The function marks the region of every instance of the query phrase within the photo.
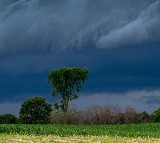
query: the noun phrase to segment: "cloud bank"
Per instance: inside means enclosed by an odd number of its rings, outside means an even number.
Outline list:
[[[128,23],[111,31],[106,35],[104,35],[99,39],[98,43],[98,47],[109,48],[113,48],[127,46],[131,46],[138,45],[144,43],[151,43],[158,42],[160,39],[160,31],[157,26],[160,25],[160,14],[159,16],[160,10],[160,1],[156,1],[156,2],[152,4],[147,8],[146,9],[141,11],[136,19],[134,19]]]
[[[145,42],[151,43],[160,40],[160,31],[158,27],[160,24],[160,2],[157,0],[143,0],[140,2],[136,0],[134,2],[125,0],[123,2],[107,0],[80,0],[82,1],[74,0],[55,0],[51,1],[47,0],[44,1],[40,0],[5,0],[7,1],[0,0],[0,48],[0,56],[2,57],[11,54],[22,54],[29,53],[34,54],[51,52],[54,53],[60,52],[66,49],[80,49],[88,47],[105,48],[113,48],[125,46],[129,46],[141,44]]]
[[[71,107],[74,105],[76,105],[79,109],[83,109],[89,106],[94,105],[99,105],[103,106],[108,105],[114,105],[112,106],[118,105],[122,108],[123,112],[127,106],[133,107],[132,108],[136,109],[137,112],[141,112],[146,111],[151,114],[152,113],[157,109],[159,108],[160,100],[160,90],[158,89],[156,90],[141,90],[131,91],[120,93],[115,93],[117,92],[111,93],[106,93],[108,92],[100,93],[87,93],[80,96],[79,97],[78,99],[73,100],[69,103]],[[9,113],[10,113],[14,114],[18,116],[19,115],[19,111],[23,102],[21,101],[14,102],[10,101],[11,102],[5,102],[0,104],[0,114]],[[52,103],[54,103],[53,98],[54,97],[49,97],[52,95],[47,95],[48,98],[47,102]],[[33,97],[33,95],[27,95],[25,96],[32,97]],[[44,98],[46,95],[43,95]],[[26,95],[22,95],[20,96],[24,96]],[[27,99],[26,97],[25,101]]]
[[[119,105],[124,111],[125,107],[129,106],[135,109],[139,112],[147,111],[149,113],[153,113],[153,111],[159,108],[160,100],[160,90],[134,90],[136,91],[131,91],[120,93],[99,93],[89,94],[84,96],[80,96],[77,100],[71,102],[71,104],[74,104],[81,108],[84,108],[91,105],[103,105],[101,106],[108,105]],[[82,104],[83,102],[83,106]]]

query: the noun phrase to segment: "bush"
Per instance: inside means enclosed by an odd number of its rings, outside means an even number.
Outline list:
[[[51,107],[52,105],[48,103],[46,103],[45,99],[40,97],[32,97],[34,98],[30,98],[25,101],[24,102],[21,106],[22,106],[20,110],[20,122],[23,123],[30,124],[34,124],[49,123],[50,121],[50,116],[52,111],[52,107]]]
[[[14,124],[18,122],[18,119],[15,115],[11,114],[2,114],[4,115],[0,115],[0,124]]]

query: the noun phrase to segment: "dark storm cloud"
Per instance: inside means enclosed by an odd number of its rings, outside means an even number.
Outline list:
[[[18,0],[1,0],[0,3],[0,12],[1,12],[5,9],[10,5],[14,3],[20,1]]]
[[[158,25],[160,25],[160,14],[159,16],[160,10],[160,1],[156,1],[156,2],[152,4],[147,8],[141,11],[138,16],[137,18],[133,19],[126,24],[120,27],[116,28],[100,38],[98,45],[101,47],[102,46],[103,48],[107,48],[127,46],[136,45],[146,42],[148,43],[157,42],[160,40],[160,30],[158,29]]]
[[[29,96],[37,96],[50,94],[51,88],[49,84],[48,83],[47,74],[29,74],[21,76],[22,75],[17,75],[13,76],[6,74],[0,74],[0,103],[3,102],[20,102],[24,100]],[[48,98],[47,96],[46,98]]]
[[[0,74],[0,84],[1,98],[3,94],[4,99],[12,97],[17,96],[17,94],[42,94],[51,94],[50,92],[51,88],[47,81],[47,77],[50,70],[64,66],[75,66],[86,67],[91,71],[89,75],[89,79],[86,83],[82,91],[91,93],[98,92],[123,92],[132,90],[151,89],[158,89],[160,86],[160,56],[159,58],[160,49],[156,46],[154,52],[149,47],[138,47],[133,49],[132,48],[128,48],[114,49],[109,51],[103,50],[97,51],[97,49],[89,50],[87,52],[83,50],[76,54],[77,53],[73,51],[68,53],[60,53],[53,56],[53,54],[48,55],[43,55],[35,57],[27,55],[22,57],[14,57],[10,59],[4,61],[1,65],[2,68]],[[141,48],[141,53],[140,51],[137,55],[136,50]],[[89,56],[88,53],[93,53]],[[117,51],[117,54],[114,52]]]
[[[107,100],[108,96],[112,98],[111,103],[117,96],[117,102],[121,100],[119,96],[126,95],[124,99],[130,98],[124,102],[135,104],[132,100],[132,96],[137,97],[136,92],[139,97],[144,93],[138,91],[144,89],[148,97],[148,89],[159,89],[160,85],[160,31],[159,27],[160,23],[160,0],[122,0],[60,0],[0,0],[0,90],[1,102],[20,102],[26,98],[35,95],[41,95],[48,98],[51,93],[51,89],[47,81],[47,75],[50,70],[64,66],[78,66],[88,68],[91,72],[89,75],[89,80],[85,85],[83,89],[83,93],[87,93],[88,99],[96,99],[93,102],[97,101],[99,95],[103,94],[102,102],[103,98]],[[138,107],[143,103],[139,100]],[[144,105],[148,103],[143,101]],[[113,92],[116,92],[113,97]]]
[[[101,1],[93,0],[84,0],[80,1],[76,0],[72,0],[64,1],[66,0],[52,1],[33,0],[5,1],[1,0],[2,8],[0,15],[0,50],[1,56],[6,55],[10,53],[27,53],[55,52],[60,51],[67,48],[84,48],[89,46],[96,47],[109,48],[130,45],[135,45],[140,44],[147,41],[148,42],[158,41],[160,33],[158,29],[158,25],[160,24],[160,15],[159,17],[160,2],[155,0],[130,1],[124,0],[123,2],[107,0],[99,0]]]
[[[160,7],[160,2],[156,0],[142,0],[140,3],[139,0],[131,1],[125,0],[121,2],[118,0],[113,1],[111,0],[66,0],[11,0],[0,0],[0,71],[6,73],[17,73],[40,72],[45,72],[53,68],[64,66],[73,66],[71,65],[84,66],[93,69],[108,65],[120,61],[124,63],[129,62],[143,61],[147,57],[148,59],[148,52],[143,48],[147,44],[152,45],[147,49],[152,49],[152,47],[158,47],[159,43],[159,30],[158,26],[160,21],[159,11]],[[157,54],[157,49],[153,48],[155,52],[151,55]],[[120,50],[114,50],[115,47],[121,47]],[[122,48],[130,44],[126,49]],[[151,46],[156,43],[158,45]]]

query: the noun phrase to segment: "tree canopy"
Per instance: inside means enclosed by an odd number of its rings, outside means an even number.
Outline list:
[[[158,109],[154,111],[151,115],[152,120],[155,122],[160,122],[160,108],[158,108]]]
[[[23,102],[21,106],[22,106],[20,110],[20,119],[21,123],[32,124],[49,123],[50,119],[49,120],[52,110],[52,105],[46,102],[44,98],[36,96],[37,97],[34,97],[30,98]]]
[[[54,97],[58,97],[60,100],[60,102],[55,103],[54,106],[56,109],[60,109],[59,108],[64,112],[66,113],[68,109],[68,102],[74,99],[78,98],[78,94],[82,89],[82,84],[88,79],[87,75],[88,75],[89,71],[88,69],[76,67],[70,68],[62,67],[64,68],[57,69],[50,72],[48,76],[49,83],[52,85],[52,94]]]

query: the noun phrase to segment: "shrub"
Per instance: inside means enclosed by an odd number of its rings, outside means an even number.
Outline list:
[[[32,97],[34,98],[30,98],[25,101],[24,102],[21,106],[22,106],[20,110],[20,119],[21,123],[32,124],[49,123],[50,121],[50,117],[52,110],[51,106],[52,106],[51,104],[47,103],[46,102],[44,98],[38,97]]]
[[[14,124],[18,122],[18,119],[15,115],[11,114],[2,114],[4,115],[0,115],[0,124]]]

